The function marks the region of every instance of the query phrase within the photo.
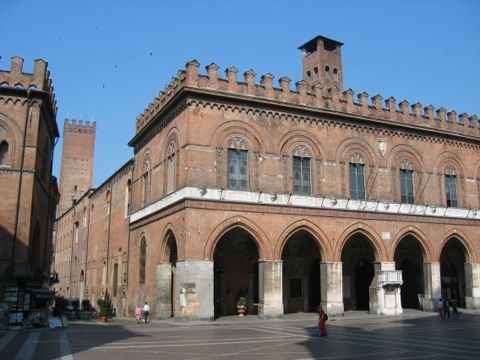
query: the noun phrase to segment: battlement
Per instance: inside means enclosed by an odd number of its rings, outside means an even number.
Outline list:
[[[290,89],[291,80],[287,77],[281,77],[278,81],[279,87],[273,87],[274,76],[268,73],[261,76],[259,84],[255,81],[256,74],[252,69],[243,73],[244,81],[237,81],[237,70],[234,66],[225,69],[226,77],[221,79],[218,75],[219,66],[213,63],[206,66],[206,74],[199,74],[199,64],[195,59],[187,63],[185,69],[181,70],[147,107],[137,119],[136,124],[137,134],[154,116],[161,109],[183,88],[200,88],[211,91],[220,92],[231,95],[236,94],[247,97],[269,100],[280,103],[302,106],[313,110],[316,108],[336,112],[346,113],[375,120],[380,120],[388,124],[409,124],[432,129],[440,129],[459,134],[480,137],[479,125],[479,117],[465,113],[458,114],[455,110],[448,111],[442,107],[436,109],[432,105],[424,106],[418,102],[411,104],[406,100],[398,102],[394,97],[385,98],[380,95],[371,96],[365,92],[358,93],[355,99],[353,90],[349,89],[344,91],[336,87],[329,87],[322,84],[310,86],[303,80],[297,81],[295,90]]]
[[[20,57],[16,56],[11,58],[11,66],[10,70],[0,70],[0,88],[12,88],[43,91],[49,94],[54,114],[56,114],[57,109],[53,85],[50,77],[50,73],[47,69],[47,62],[41,59],[34,60],[34,69],[33,73],[23,73],[23,65],[24,59]]]
[[[71,119],[65,119],[64,126],[64,132],[66,131],[70,132],[91,133],[95,133],[96,129],[96,122],[92,121],[87,121]]]

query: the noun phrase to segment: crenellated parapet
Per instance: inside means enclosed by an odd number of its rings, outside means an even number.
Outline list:
[[[51,104],[53,113],[56,114],[57,108],[55,97],[54,90],[50,76],[50,72],[47,68],[47,62],[41,59],[35,60],[33,73],[23,73],[23,65],[24,59],[20,57],[16,56],[11,58],[11,66],[10,70],[0,70],[0,88],[10,88],[39,91],[42,91],[48,94]]]
[[[187,63],[185,69],[179,71],[177,75],[159,94],[137,119],[136,126],[137,133],[183,88],[196,88],[217,93],[222,92],[229,95],[237,95],[265,100],[270,100],[278,104],[302,106],[311,111],[315,109],[352,114],[362,118],[393,124],[408,124],[433,129],[440,129],[459,134],[480,137],[478,116],[465,113],[458,114],[455,110],[448,111],[443,107],[435,108],[431,105],[424,106],[418,102],[411,104],[406,100],[398,101],[393,97],[384,98],[380,95],[371,96],[365,92],[361,92],[355,95],[354,91],[350,89],[344,91],[335,87],[330,87],[320,84],[310,86],[303,80],[295,82],[295,89],[291,90],[291,80],[287,77],[281,77],[278,81],[278,87],[274,87],[274,76],[269,73],[260,76],[259,82],[255,81],[257,74],[252,70],[248,70],[243,73],[243,80],[238,79],[238,70],[234,67],[230,67],[225,70],[225,77],[219,77],[218,71],[219,67],[214,63],[207,65],[205,74],[199,74],[200,65],[195,59]]]
[[[85,133],[95,133],[96,127],[96,122],[85,121],[81,120],[69,119],[65,119],[64,127],[64,131],[72,132]]]

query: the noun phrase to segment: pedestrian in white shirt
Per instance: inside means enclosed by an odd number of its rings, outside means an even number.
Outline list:
[[[143,308],[143,312],[145,324],[146,323],[148,322],[148,318],[150,310],[150,308],[146,301],[145,304]]]

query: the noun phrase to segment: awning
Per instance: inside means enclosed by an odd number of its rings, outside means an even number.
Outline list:
[[[28,287],[24,289],[24,290],[33,294],[36,298],[41,299],[50,299],[54,298],[55,294],[55,292],[49,289],[45,288],[30,288]]]

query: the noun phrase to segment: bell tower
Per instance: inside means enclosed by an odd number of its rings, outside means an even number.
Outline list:
[[[86,191],[92,187],[94,156],[94,149],[96,129],[96,122],[80,121],[66,119],[64,124],[63,137],[63,144],[60,175],[60,201],[58,206],[57,215],[60,216],[78,200]]]
[[[303,66],[303,80],[312,87],[319,84],[329,87],[336,87],[343,90],[343,76],[341,56],[341,47],[343,43],[322,36],[318,36],[299,47],[302,52]]]

